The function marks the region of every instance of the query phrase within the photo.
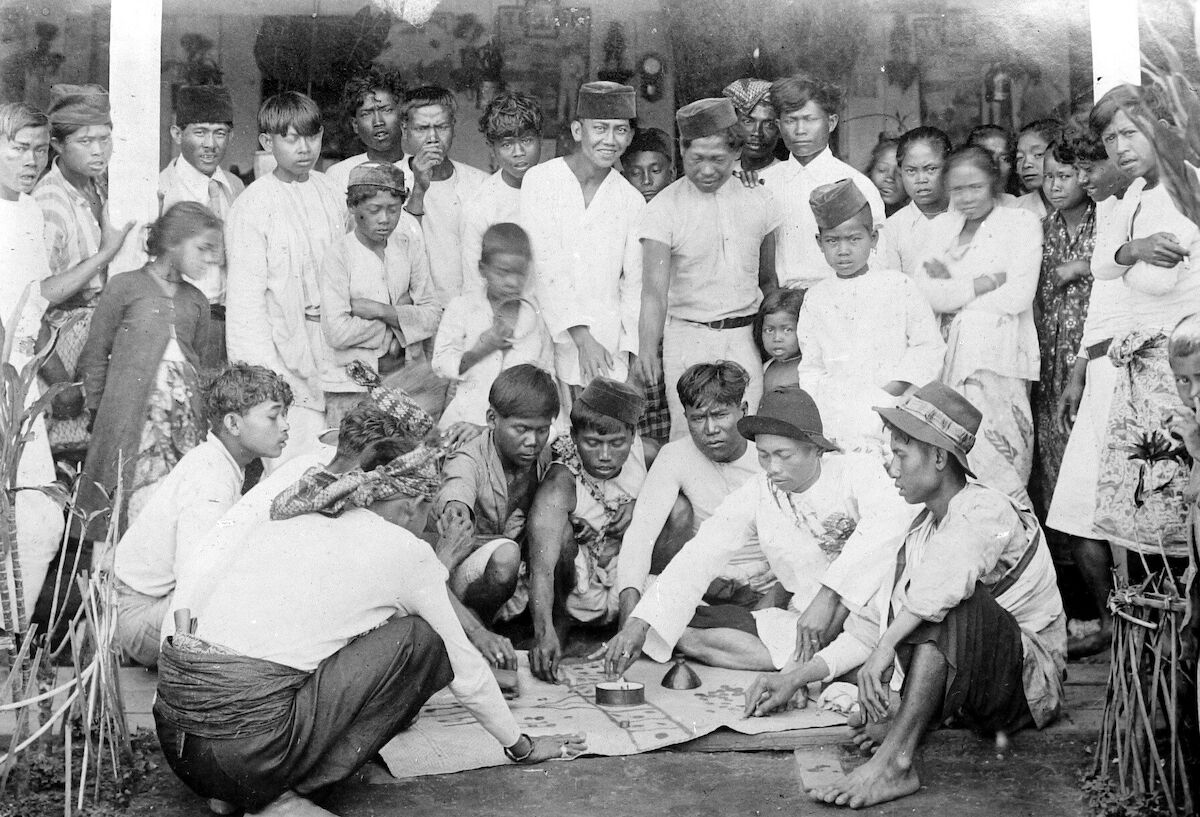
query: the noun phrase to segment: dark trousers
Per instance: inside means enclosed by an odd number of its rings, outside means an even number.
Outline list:
[[[230,802],[251,811],[260,809],[290,789],[305,797],[352,775],[415,717],[425,702],[454,678],[442,640],[422,618],[398,617],[353,641],[321,663],[296,693],[289,715],[268,731],[242,738],[210,739],[181,733],[155,711],[156,729],[166,758],[173,771],[197,794]]]

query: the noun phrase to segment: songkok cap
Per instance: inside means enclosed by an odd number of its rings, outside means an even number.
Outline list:
[[[391,189],[402,195],[406,195],[407,191],[403,172],[392,163],[368,161],[355,167],[350,172],[348,186],[363,185],[372,185]]]
[[[743,78],[734,81],[723,89],[722,94],[731,100],[739,113],[747,115],[760,104],[771,105],[770,92],[771,84],[765,80],[754,78]]]
[[[943,383],[935,380],[925,385],[900,400],[895,407],[872,407],[886,422],[910,437],[951,452],[962,466],[968,476],[975,477],[968,464],[967,454],[973,448],[982,418],[981,412],[964,397]]]
[[[812,397],[798,386],[778,387],[763,397],[756,414],[744,417],[738,421],[737,428],[743,437],[753,441],[758,434],[778,435],[813,444],[827,451],[839,451],[840,447],[823,436],[823,423],[818,409]]]
[[[859,213],[868,203],[864,195],[854,183],[847,178],[832,183],[819,186],[810,194],[810,203],[817,224],[820,229],[831,229],[849,220]]]
[[[51,87],[51,100],[47,113],[51,125],[111,125],[112,121],[110,112],[109,95],[101,86],[92,84],[86,85],[56,84]]]
[[[688,104],[677,111],[676,120],[681,139],[692,140],[717,134],[736,124],[738,120],[733,104],[729,99],[723,97],[702,99]]]
[[[577,119],[616,120],[620,119],[631,120],[636,118],[636,107],[635,90],[630,86],[607,81],[597,81],[583,84],[579,91],[576,114]]]
[[[627,384],[607,378],[596,377],[585,389],[578,400],[598,413],[615,419],[630,426],[636,426],[643,412],[645,400],[640,392]]]
[[[183,86],[178,89],[175,107],[175,123],[180,126],[193,123],[233,123],[233,107],[230,92],[225,86],[213,85],[198,85],[196,86]]]

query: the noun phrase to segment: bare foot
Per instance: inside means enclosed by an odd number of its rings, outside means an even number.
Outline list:
[[[809,791],[810,798],[820,802],[857,809],[901,798],[916,793],[920,788],[919,778],[911,765],[899,766],[877,755],[834,784]]]
[[[1073,660],[1098,654],[1108,650],[1111,644],[1112,636],[1111,629],[1103,629],[1083,636],[1068,638],[1068,659]]]
[[[363,765],[354,775],[355,782],[370,785],[384,785],[393,784],[397,782],[391,774],[382,758],[377,755]]]
[[[337,817],[333,813],[321,808],[315,804],[292,791],[288,791],[258,812],[247,812],[258,817]]]
[[[851,738],[860,753],[866,756],[873,755],[886,738],[901,701],[899,694],[892,689],[890,696],[888,713],[882,720],[875,722],[867,720],[865,712],[861,709],[851,714],[848,720],[848,724],[851,730]]]

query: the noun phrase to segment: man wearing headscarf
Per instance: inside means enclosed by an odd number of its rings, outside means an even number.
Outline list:
[[[771,84],[765,80],[754,78],[743,78],[734,81],[723,89],[722,95],[731,100],[737,112],[739,122],[746,133],[746,143],[742,151],[740,166],[742,172],[756,172],[779,162],[775,154],[779,133],[776,115],[770,96]]]

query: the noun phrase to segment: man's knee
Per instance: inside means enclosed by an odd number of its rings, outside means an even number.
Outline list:
[[[448,662],[448,655],[441,637],[423,617],[413,615],[397,616],[392,617],[382,628],[397,647],[408,644],[414,654]]]
[[[489,559],[485,574],[491,583],[498,585],[514,584],[518,576],[522,555],[519,545],[512,541],[505,541],[498,546],[492,554]]]

